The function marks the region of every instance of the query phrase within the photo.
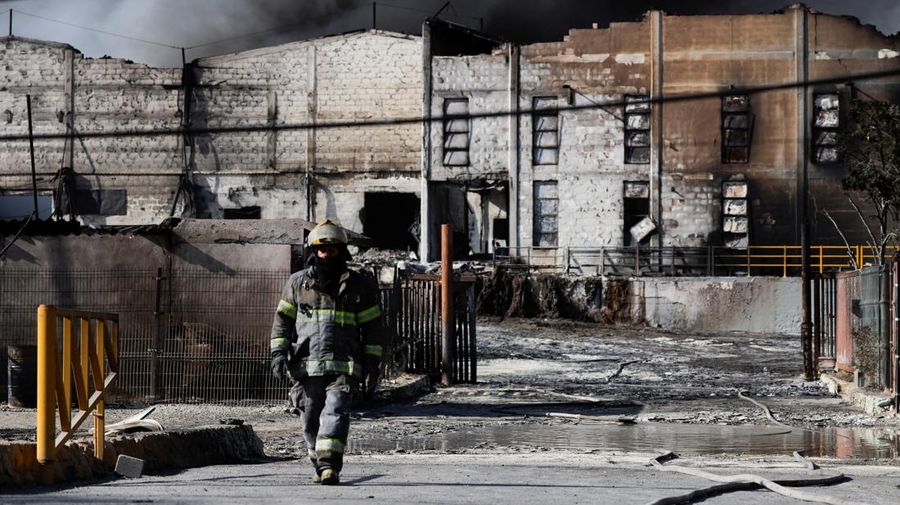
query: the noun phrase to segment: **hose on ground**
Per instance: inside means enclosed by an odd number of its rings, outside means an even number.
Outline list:
[[[802,427],[795,427],[780,421],[775,418],[770,410],[766,405],[751,398],[743,395],[741,391],[737,391],[737,396],[742,399],[750,402],[761,408],[764,412],[769,420],[778,425],[783,426],[790,430],[786,432],[770,433],[764,435],[770,435],[787,434],[794,430],[798,430],[817,433],[821,433],[823,431]],[[838,433],[834,435],[843,438],[850,438],[845,435]]]
[[[673,505],[692,502],[705,497],[736,491],[765,488],[784,496],[804,501],[824,503],[831,505],[855,505],[854,501],[850,502],[828,495],[820,495],[789,488],[793,487],[831,485],[848,480],[843,474],[832,474],[809,478],[797,479],[784,479],[772,480],[753,474],[721,475],[694,468],[663,464],[663,461],[674,458],[674,453],[666,452],[650,460],[650,464],[655,468],[662,471],[675,472],[711,480],[720,484],[695,490],[685,494],[665,497],[650,502],[646,505]],[[800,454],[795,452],[795,458],[806,461]]]

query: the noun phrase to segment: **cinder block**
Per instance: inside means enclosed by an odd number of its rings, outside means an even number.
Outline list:
[[[128,478],[138,478],[142,476],[145,461],[141,459],[125,455],[119,455],[116,462],[115,471],[118,474]]]

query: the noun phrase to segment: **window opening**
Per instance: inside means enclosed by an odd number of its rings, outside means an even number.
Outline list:
[[[449,98],[444,100],[443,121],[443,166],[468,166],[469,162],[470,122],[467,98]]]
[[[637,96],[625,95],[625,164],[650,164],[650,107],[649,96],[645,95]]]
[[[532,159],[534,165],[554,165],[558,163],[559,134],[558,127],[559,123],[558,102],[557,97],[534,97],[532,111],[532,128],[533,132],[532,145]]]
[[[814,94],[813,148],[813,163],[835,163],[839,161],[839,155],[837,146],[840,121],[840,112],[839,95],[835,93]]]
[[[722,162],[727,164],[736,163],[748,163],[750,158],[750,149],[754,117],[750,111],[750,95],[727,95],[722,98]]]
[[[556,181],[535,181],[534,186],[534,214],[533,237],[533,245],[537,247],[556,247],[558,243],[558,190]]]

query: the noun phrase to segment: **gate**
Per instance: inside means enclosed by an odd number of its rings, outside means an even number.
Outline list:
[[[835,331],[835,347],[836,369],[851,373],[855,370],[854,363],[854,349],[853,334],[859,327],[860,320],[858,307],[860,278],[858,271],[836,273],[836,308]]]
[[[440,275],[410,274],[401,276],[398,284],[400,308],[397,312],[396,343],[394,347],[395,358],[405,363],[408,370],[431,375],[439,374],[441,370],[442,340]],[[452,377],[454,382],[474,383],[477,378],[477,362],[474,277],[463,276],[455,280],[454,301],[455,330],[456,334],[453,340],[456,350]]]
[[[835,342],[836,300],[837,296],[836,279],[833,273],[824,273],[813,276],[813,327],[814,345],[816,360],[819,366],[826,366],[833,369],[835,361]]]
[[[890,320],[891,347],[889,355],[891,358],[891,374],[890,387],[893,392],[895,413],[900,413],[900,261],[900,257],[896,256],[890,267],[891,274],[889,283],[890,289],[888,290],[890,295],[889,305],[890,309]]]

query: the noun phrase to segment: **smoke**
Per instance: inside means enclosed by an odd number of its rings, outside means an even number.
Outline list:
[[[187,59],[309,38],[366,27],[365,23],[371,24],[371,15],[363,8],[372,4],[364,0],[173,0],[83,0],[76,2],[65,0],[0,0],[0,8],[14,8],[14,35],[71,44],[89,57],[109,56],[122,57],[156,66],[181,66],[181,47],[187,47]],[[31,14],[157,43],[149,44],[64,25],[27,15]],[[247,38],[240,35],[265,31]]]
[[[12,9],[159,43],[155,45],[62,25],[16,13],[14,19],[14,35],[71,44],[89,57],[109,56],[122,57],[151,65],[177,67],[181,65],[181,47],[185,47],[188,60],[210,55],[233,52],[372,27],[372,0],[78,0],[0,0],[0,9]],[[481,27],[488,33],[505,39],[524,43],[561,40],[570,28],[589,28],[593,22],[606,27],[612,22],[637,21],[650,9],[661,9],[672,15],[710,15],[766,13],[785,8],[792,0],[571,0],[453,0],[451,6],[442,12],[441,17],[477,29]],[[844,0],[807,0],[807,5],[821,12],[854,16],[889,35],[900,31],[900,3],[895,0],[870,0],[863,2]],[[446,0],[386,0],[377,7],[377,25],[381,29],[418,34],[425,18],[439,10]],[[266,31],[245,37],[240,35]]]
[[[787,0],[737,0],[725,2],[718,0],[638,0],[624,1],[558,0],[540,0],[529,2],[526,9],[518,0],[460,0],[454,4],[474,8],[480,4],[484,10],[485,30],[512,41],[527,42],[561,40],[570,28],[587,28],[596,22],[603,28],[612,22],[635,21],[642,19],[643,14],[652,9],[662,10],[671,15],[713,15],[769,13],[784,9],[794,2]],[[863,24],[872,24],[884,34],[893,34],[900,30],[900,4],[895,0],[869,0],[865,2],[855,2],[844,0],[806,0],[806,5],[820,12],[858,17]]]

